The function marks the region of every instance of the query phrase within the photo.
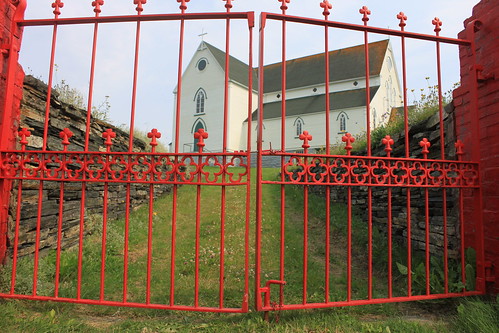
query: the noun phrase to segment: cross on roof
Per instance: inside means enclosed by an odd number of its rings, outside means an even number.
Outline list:
[[[209,33],[204,32],[204,28],[202,29],[202,33],[197,36],[201,37],[202,41],[204,41],[204,36],[208,34]]]

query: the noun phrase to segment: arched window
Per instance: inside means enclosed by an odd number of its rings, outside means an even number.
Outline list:
[[[207,96],[205,91],[203,90],[205,89],[200,88],[196,93],[194,100],[196,101],[196,114],[204,114],[205,112],[205,99],[207,99]]]
[[[346,113],[344,112],[342,112],[338,115],[337,120],[339,123],[339,130],[342,134],[343,133],[347,131],[347,123],[348,117]]]
[[[295,121],[294,126],[295,124],[295,136],[298,137],[303,133],[303,125],[304,123],[302,119],[301,118],[297,118]]]

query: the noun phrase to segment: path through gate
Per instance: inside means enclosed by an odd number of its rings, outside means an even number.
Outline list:
[[[398,14],[400,30],[368,27],[369,9],[361,8],[363,26],[329,21],[331,6],[327,0],[320,3],[325,19],[313,19],[286,15],[288,1],[281,1],[282,14],[260,13],[259,70],[253,68],[254,12],[232,12],[232,1],[226,0],[224,13],[189,13],[186,0],[179,0],[180,14],[146,14],[147,1],[134,1],[135,14],[123,16],[106,16],[104,1],[92,1],[93,16],[64,18],[62,1],[53,1],[53,19],[23,19],[26,1],[21,0],[13,23],[24,28],[48,27],[53,30],[42,128],[19,128],[17,148],[2,141],[0,180],[2,187],[13,187],[11,214],[13,222],[7,284],[2,286],[0,297],[117,306],[213,312],[248,312],[250,301],[250,280],[254,279],[254,300],[257,311],[328,307],[442,298],[484,293],[482,268],[477,269],[464,252],[469,246],[475,249],[478,262],[484,256],[480,238],[481,218],[472,223],[479,236],[472,240],[465,240],[464,190],[475,195],[480,209],[479,163],[461,161],[462,144],[456,143],[457,152],[450,157],[445,134],[440,48],[443,43],[473,48],[472,41],[440,37],[440,21],[435,19],[435,36],[405,32],[405,14]],[[151,150],[140,150],[134,139],[137,119],[141,116],[140,102],[142,33],[146,25],[173,24],[178,30],[174,121],[171,152],[155,151],[161,134],[156,128],[147,133]],[[122,130],[99,127],[91,117],[96,81],[100,80],[98,55],[103,26],[134,23],[135,38],[129,114],[129,137],[121,147],[118,143]],[[91,26],[92,35],[86,115],[83,127],[70,124],[61,129],[54,119],[55,60],[59,51],[58,36],[66,27]],[[404,149],[393,151],[394,140],[389,136],[383,137],[385,156],[376,155],[372,140],[377,118],[370,105],[381,80],[371,73],[377,56],[368,38],[379,33],[401,42]],[[423,148],[417,159],[410,149],[410,132],[405,47],[406,40],[424,41],[434,49],[436,61],[439,135],[435,138],[416,138]],[[366,155],[351,153],[355,138],[346,131],[346,117],[335,125],[340,95],[332,82],[340,65],[331,60],[333,31],[355,31],[362,35],[356,85],[366,131]],[[287,52],[289,25],[318,29],[325,49],[315,65],[322,80],[306,87],[313,92],[313,99],[320,112],[314,111],[315,126],[292,113],[301,94],[293,84],[305,75],[296,71]],[[212,52],[193,63],[185,63],[186,26],[202,21],[219,21],[226,42],[222,51],[202,42],[195,52]],[[215,64],[221,74],[217,81],[199,79],[199,84],[222,86],[218,97],[192,86],[188,70],[208,73]],[[26,239],[23,212],[28,206],[35,207],[31,221],[34,234],[32,255],[25,256],[20,243]],[[268,67],[265,60],[268,40],[279,38],[282,62]],[[78,235],[73,257],[65,257],[63,247],[71,220]],[[412,230],[415,226],[426,231],[423,238],[416,240],[423,256],[422,266],[415,266]],[[52,260],[45,260],[44,229],[50,223],[55,232]],[[134,198],[139,191],[145,197],[143,215],[137,219],[132,211]],[[231,96],[237,96],[245,107],[236,118],[231,112]],[[215,123],[205,117],[205,106],[217,99]],[[246,49],[247,64],[232,57],[234,47]],[[235,121],[245,122],[243,133],[235,140],[233,133]],[[270,200],[277,206],[278,218],[262,209]],[[171,193],[164,207],[156,197],[167,188]],[[279,161],[271,176],[265,172],[268,160]],[[90,218],[90,202],[99,201],[101,209]],[[10,53],[9,72],[14,72],[18,63],[14,53]],[[346,146],[339,152],[333,149],[339,134]],[[6,94],[12,94],[15,81],[8,74]],[[436,250],[433,229],[438,228],[442,246]],[[46,221],[49,209],[57,209],[57,221]],[[124,210],[122,222],[115,222],[113,210]],[[440,258],[442,276],[436,276],[434,258]],[[79,199],[76,209],[66,202],[71,195]],[[37,137],[42,144],[34,150],[29,137]],[[395,245],[396,230],[403,236],[403,245]],[[233,24],[244,25],[244,34],[234,32]],[[461,235],[458,244],[450,244],[449,236]],[[192,194],[189,200],[178,192],[181,187]],[[290,257],[290,247],[299,249],[300,256]],[[2,139],[11,135],[7,127],[2,127]],[[148,230],[144,239],[137,236],[140,228]],[[280,27],[278,35],[267,27],[272,24]],[[387,238],[374,230],[382,224]],[[12,99],[7,98],[5,110],[12,110]],[[61,140],[56,142],[48,136],[55,131]],[[102,136],[102,143],[94,143],[95,132]],[[90,242],[98,242],[99,251],[91,250]],[[251,233],[253,209],[255,214],[255,233]],[[322,202],[319,215],[314,209],[316,201]],[[98,239],[88,236],[92,224]],[[117,192],[122,201],[115,205],[113,199]],[[267,116],[278,109],[275,120]],[[269,102],[272,93],[277,92],[277,99]],[[405,228],[400,219],[405,209]],[[216,197],[214,207],[207,199]],[[299,202],[300,210],[289,208]],[[432,289],[437,281],[442,290]],[[2,206],[10,201],[3,195]],[[475,277],[480,282],[470,288]],[[394,215],[395,205],[401,214]]]

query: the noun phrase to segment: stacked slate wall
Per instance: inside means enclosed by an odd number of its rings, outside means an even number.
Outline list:
[[[32,254],[35,250],[36,230],[39,219],[40,221],[40,251],[56,248],[61,192],[61,182],[51,181],[24,180],[21,189],[21,211],[19,225],[19,256]],[[61,151],[63,148],[59,134],[64,128],[69,128],[74,135],[69,140],[68,151],[83,151],[86,131],[86,111],[60,101],[54,91],[51,101],[48,129],[47,151]],[[24,82],[24,90],[21,108],[21,127],[27,127],[31,132],[26,151],[42,150],[47,87],[44,83],[28,75]],[[62,247],[67,248],[78,243],[81,222],[82,182],[64,182],[63,194],[62,235]],[[88,151],[107,151],[101,134],[110,127],[116,133],[111,150],[116,153],[128,151],[129,134],[114,126],[96,119],[91,119]],[[84,233],[92,233],[92,229],[102,216],[103,206],[104,183],[100,182],[86,184],[84,212]],[[124,216],[126,208],[126,183],[110,183],[108,187],[108,221]],[[131,184],[130,209],[135,209],[149,200],[149,184]],[[19,183],[15,181],[11,198],[9,241],[13,246]],[[157,197],[170,192],[170,185],[154,185],[154,196]],[[144,152],[148,144],[135,138],[133,152]]]
[[[429,159],[440,159],[440,130],[439,117],[438,113],[426,120],[409,128],[410,148],[410,158],[423,158],[419,142],[426,137],[431,143]],[[425,189],[412,187],[410,192],[411,214],[411,246],[413,250],[426,250],[426,224]],[[432,254],[443,255],[444,240],[443,213],[443,189],[429,189],[430,235],[430,250]],[[392,235],[394,240],[400,244],[407,244],[407,187],[392,187]],[[447,203],[447,227],[449,256],[454,258],[458,257],[460,244],[458,207],[459,191],[454,189],[446,189]],[[372,187],[372,215],[374,227],[386,234],[388,227],[388,187]],[[450,103],[444,110],[444,123],[446,159],[455,159],[455,150],[454,121],[453,108]],[[354,214],[367,223],[368,217],[368,189],[364,186],[357,186],[352,188],[352,205]],[[399,133],[392,136],[394,140],[392,157],[405,157],[405,133]],[[348,203],[346,186],[331,186],[331,201],[344,204]],[[385,145],[380,145],[371,151],[373,156],[386,156]],[[310,186],[312,192],[325,197],[325,186]],[[357,152],[353,151],[351,155],[366,156],[366,151]]]

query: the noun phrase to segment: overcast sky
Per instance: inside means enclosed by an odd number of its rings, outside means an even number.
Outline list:
[[[155,126],[163,133],[162,141],[167,144],[171,141],[172,133],[173,91],[176,85],[176,75],[178,59],[179,22],[148,22],[142,24],[137,102],[136,127],[148,131]],[[399,29],[396,16],[401,10],[408,16],[406,31],[433,34],[432,18],[439,17],[443,23],[441,36],[456,37],[458,32],[463,30],[463,21],[471,15],[472,8],[479,0],[358,0],[330,1],[334,5],[329,20],[358,24],[362,24],[359,8],[365,5],[371,10],[369,25],[382,28]],[[100,104],[108,95],[111,106],[111,119],[116,124],[128,124],[130,120],[131,98],[136,23],[132,23],[100,24],[99,30],[94,97],[94,104]],[[59,26],[56,56],[57,72],[55,76],[56,82],[63,80],[87,96],[88,88],[93,25]],[[52,27],[26,27],[24,34],[20,60],[26,72],[47,81],[49,64]],[[435,43],[408,41],[407,48],[408,88],[418,90],[427,86],[426,77],[430,77],[430,84],[436,84]],[[200,33],[205,32],[204,40],[223,50],[225,46],[225,21],[203,21],[187,21],[185,38],[184,69],[201,40]],[[288,32],[288,59],[324,52],[323,30],[289,23]],[[459,78],[458,49],[454,46],[444,46],[442,50],[443,62],[443,88],[447,91]],[[246,23],[233,21],[230,54],[248,63],[248,31]],[[280,61],[280,24],[271,21],[266,28],[265,64]],[[257,16],[261,12],[280,12],[278,0],[233,0],[233,11],[254,11]],[[323,18],[319,0],[290,0],[288,14],[319,19]],[[336,29],[330,29],[330,50],[337,49],[363,43],[363,34]],[[66,0],[60,18],[93,16],[92,0]],[[116,15],[131,15],[136,14],[134,0],[104,0],[101,16]],[[52,0],[28,0],[26,19],[52,18]],[[143,14],[176,13],[180,11],[176,0],[147,0]],[[188,4],[188,13],[225,11],[223,0],[191,0]],[[391,42],[396,53],[396,61],[401,75],[400,38],[392,37]],[[254,54],[258,53],[258,29],[254,30]],[[369,34],[370,41],[386,39],[384,35]],[[419,94],[411,94],[410,99],[418,98]]]

